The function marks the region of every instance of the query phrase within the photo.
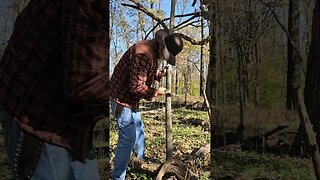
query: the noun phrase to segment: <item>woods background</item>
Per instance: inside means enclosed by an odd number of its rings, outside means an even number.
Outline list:
[[[318,147],[320,136],[315,136],[314,132],[320,135],[319,112],[320,102],[319,31],[319,0],[214,0],[176,0],[174,24],[175,31],[181,34],[184,39],[184,49],[177,59],[177,64],[172,71],[172,85],[173,123],[185,121],[192,125],[184,126],[174,124],[173,139],[179,142],[174,152],[182,151],[184,161],[190,157],[193,150],[197,150],[211,142],[211,179],[225,178],[238,179],[314,179],[320,175]],[[109,2],[110,24],[110,73],[127,48],[137,41],[148,38],[153,38],[155,31],[161,27],[159,19],[169,27],[171,1],[157,0],[113,0]],[[155,104],[141,104],[145,109],[146,129],[151,128],[147,136],[160,139],[152,149],[147,149],[147,154],[156,157],[158,164],[165,163],[164,153],[156,153],[165,151],[164,134],[158,135],[160,127],[164,128],[163,119],[165,98],[158,98]],[[26,0],[1,0],[0,7],[0,37],[1,45],[0,52],[1,54],[13,29],[14,20],[27,2]],[[136,172],[133,167],[129,172],[129,177],[133,179],[145,178],[152,179],[157,175],[148,170]],[[202,159],[190,177],[208,179],[210,175],[199,173],[207,169],[201,166],[209,159]],[[110,122],[110,148],[113,153],[116,143],[116,127]],[[188,128],[195,128],[192,122],[198,119],[200,129],[192,131],[181,131]],[[155,86],[166,86],[164,80]],[[211,124],[206,130],[203,124]],[[180,137],[174,133],[185,133]],[[194,116],[186,118],[188,113]],[[155,142],[151,138],[150,145]],[[180,138],[187,136],[188,140]]]

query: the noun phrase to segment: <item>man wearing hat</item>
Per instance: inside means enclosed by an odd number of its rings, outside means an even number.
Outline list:
[[[126,170],[130,157],[131,151],[136,154],[139,159],[143,159],[144,155],[144,145],[145,141],[144,130],[144,126],[139,111],[139,102],[142,98],[150,101],[154,100],[156,96],[165,94],[165,88],[161,87],[157,89],[150,86],[154,80],[159,80],[165,75],[165,71],[158,71],[158,61],[166,60],[170,65],[175,65],[175,56],[183,50],[183,41],[177,33],[170,34],[165,30],[161,29],[156,32],[155,39],[139,41],[129,48],[122,57],[116,66],[110,81],[111,93],[111,103],[113,112],[118,124],[118,144],[115,157],[114,169],[112,173],[112,179],[125,179]]]

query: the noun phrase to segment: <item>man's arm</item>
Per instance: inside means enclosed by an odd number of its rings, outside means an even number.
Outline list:
[[[138,96],[147,100],[151,100],[158,95],[159,91],[157,89],[149,87],[146,83],[148,76],[148,72],[151,70],[152,66],[152,62],[145,55],[141,54],[137,54],[132,66],[130,77],[130,92]]]

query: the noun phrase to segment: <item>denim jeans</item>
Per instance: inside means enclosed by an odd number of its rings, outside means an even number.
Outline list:
[[[114,115],[117,120],[118,126],[118,143],[116,152],[115,157],[114,169],[112,173],[112,179],[119,180],[125,180],[126,170],[130,157],[131,151],[141,160],[144,156],[145,137],[144,132],[144,125],[141,119],[140,112],[134,111],[129,108],[123,107],[116,103],[111,98],[111,104],[112,110]],[[117,106],[122,109],[118,118],[115,114]]]
[[[45,143],[41,153],[39,163],[35,172],[31,180],[89,180],[87,179],[94,180],[98,180],[99,178],[98,170],[97,166],[97,162],[95,158],[95,154],[92,150],[83,164],[80,161],[76,160],[74,156],[63,148],[51,144]]]
[[[94,151],[91,151],[87,156],[85,163],[81,163],[80,161],[76,160],[73,155],[63,148],[52,144],[44,143],[40,157],[39,162],[34,174],[30,180],[89,180],[98,180],[99,178],[97,163]],[[6,145],[9,160],[13,166],[16,148],[19,140],[21,130],[8,114],[0,109],[0,122],[2,123],[2,127],[4,131],[4,137]]]
[[[0,120],[2,127],[4,138],[6,148],[9,161],[12,167],[13,167],[16,150],[17,145],[19,141],[20,135],[21,130],[20,129],[17,125],[12,119],[6,112],[2,110],[1,105],[0,108]]]

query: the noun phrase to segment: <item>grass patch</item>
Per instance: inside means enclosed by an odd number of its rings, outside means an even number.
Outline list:
[[[182,118],[186,119],[195,118],[205,120],[205,121],[209,121],[208,115],[206,111],[199,111],[187,109],[182,108],[174,110],[172,114],[173,114],[173,118],[175,119]]]
[[[238,179],[253,179],[257,178],[278,179],[282,179],[291,180],[295,179],[314,180],[315,178],[312,168],[312,163],[308,160],[295,159],[287,157],[282,157],[271,155],[266,154],[266,155],[259,154],[252,152],[230,153],[220,153],[214,153],[212,166],[213,170],[213,177],[217,176],[220,173],[227,172],[231,172],[239,175]]]
[[[145,155],[155,160],[159,163],[164,163],[165,161],[166,136],[165,129],[165,117],[161,109],[158,111],[154,111],[150,113],[148,111],[141,113],[142,119],[144,123],[145,127],[146,144],[145,149]],[[201,127],[185,124],[173,123],[173,137],[174,153],[180,152],[185,155],[189,154],[194,150],[203,146],[210,142],[210,133],[206,131]],[[191,118],[196,118],[205,119],[207,115],[206,112],[204,112],[193,110],[188,110],[181,108],[173,111],[173,122],[180,118],[188,119]],[[112,159],[113,159],[117,144],[117,138],[118,134],[116,125],[114,120],[110,125],[110,146],[112,153]],[[133,168],[129,167],[128,168],[127,178],[132,179],[154,179],[150,175],[135,171]],[[209,173],[203,173],[198,177],[201,179],[209,179]],[[204,162],[199,162],[199,169]],[[112,160],[111,165],[115,162]]]

